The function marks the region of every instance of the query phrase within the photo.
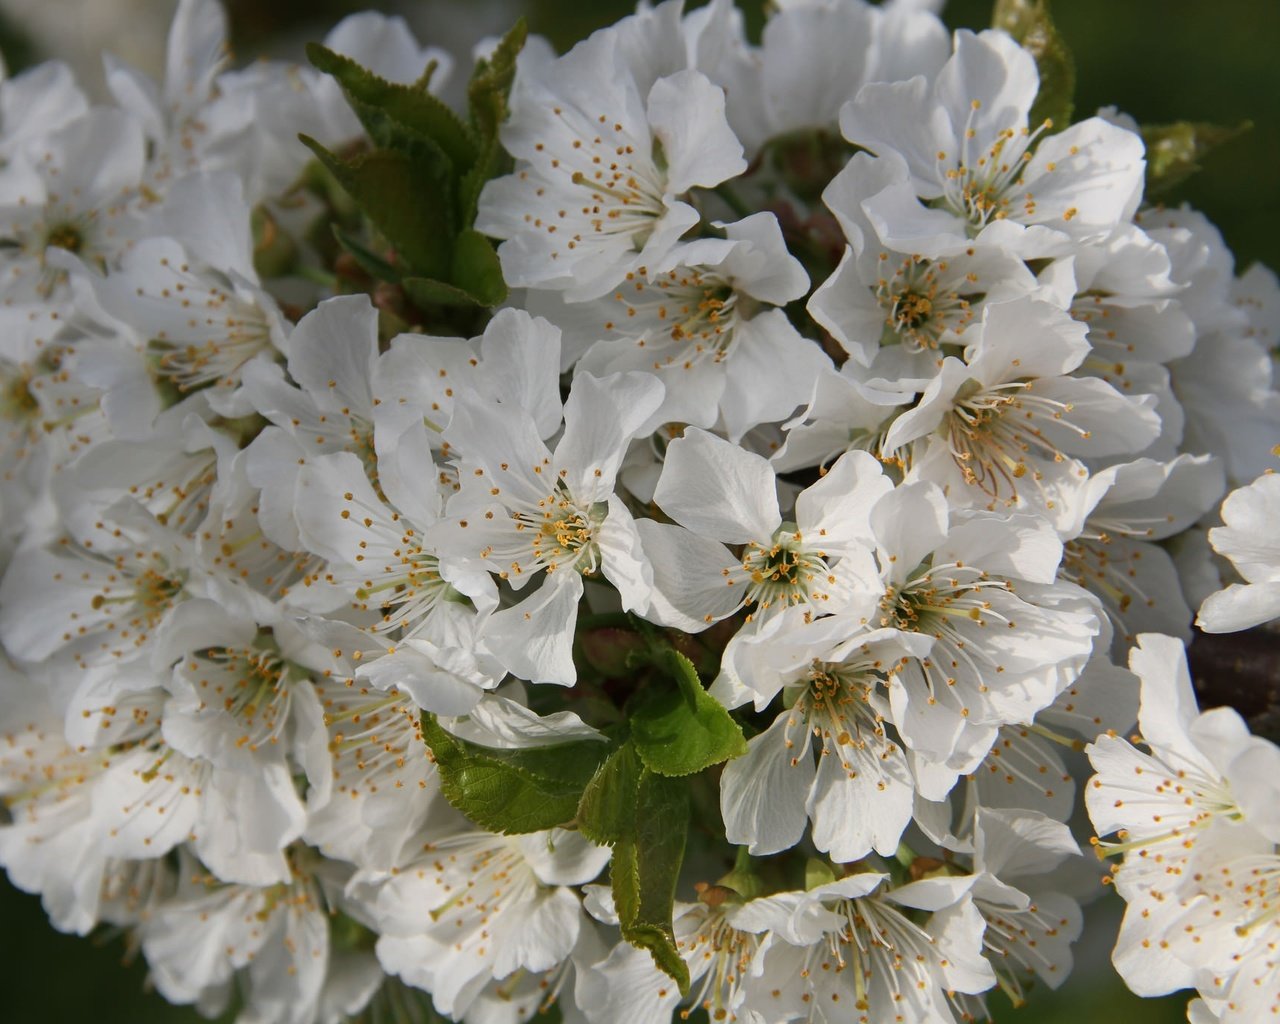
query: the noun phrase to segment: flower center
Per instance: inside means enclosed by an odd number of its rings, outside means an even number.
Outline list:
[[[947,276],[949,266],[946,262],[934,263],[915,257],[907,257],[894,271],[892,276],[879,278],[876,288],[877,299],[886,316],[882,344],[902,343],[908,351],[917,352],[937,349],[942,335],[949,330],[960,335],[974,318],[969,297],[962,296]],[[881,253],[881,261],[888,261],[888,254]]]
[[[872,706],[871,700],[880,681],[876,664],[866,658],[858,661],[837,664],[814,661],[806,686],[797,699],[787,726],[787,738],[791,749],[791,728],[793,724],[803,726],[820,745],[822,756],[837,756],[846,772],[856,774],[850,753],[865,750],[867,746],[880,747],[887,744],[882,715]],[[807,753],[808,744],[800,747],[802,753],[792,758],[793,766]]]
[[[80,253],[85,241],[84,236],[80,228],[73,223],[65,222],[50,227],[45,240],[46,246],[60,248],[73,253]]]
[[[711,270],[687,267],[678,267],[660,274],[652,283],[644,281],[639,273],[629,272],[625,282],[611,297],[623,309],[620,316],[606,320],[603,326],[606,332],[618,332],[634,338],[636,347],[650,353],[654,371],[680,365],[687,370],[706,358],[718,362],[729,356],[739,319],[749,317],[754,301],[738,292],[730,282]]]
[[[993,610],[985,595],[985,590],[1010,591],[1008,581],[990,578],[984,571],[954,563],[920,568],[900,588],[888,587],[880,603],[883,614],[880,624],[905,631],[936,635],[949,629],[950,619],[966,619],[981,623]]]
[[[962,136],[960,151],[954,159],[942,150],[936,154],[939,177],[943,185],[944,193],[929,205],[948,210],[965,221],[968,237],[975,237],[989,222],[1010,217],[1030,219],[1036,213],[1036,203],[1031,193],[1023,193],[1018,204],[1022,170],[1031,159],[1033,146],[1041,134],[1053,125],[1047,120],[1033,130],[1026,127],[1001,129],[986,150],[976,148],[975,141],[977,133],[973,126],[974,117],[982,104],[974,99]]]
[[[599,567],[600,555],[594,540],[594,532],[607,516],[607,504],[599,502],[587,508],[577,503],[564,485],[559,483],[555,492],[537,503],[537,509],[512,511],[517,531],[532,531],[531,551],[534,564],[551,574],[564,564],[586,575],[593,575]]]
[[[257,354],[270,348],[270,330],[262,312],[256,305],[240,300],[229,292],[213,288],[201,305],[201,315],[190,323],[196,337],[185,339],[172,338],[162,330],[148,345],[156,375],[172,382],[183,393],[209,385],[231,386],[237,381],[242,367]]]
[[[1034,394],[1035,381],[1016,381],[993,385],[985,389],[977,381],[970,381],[957,394],[951,411],[946,414],[940,429],[948,440],[952,457],[967,484],[977,487],[990,497],[1015,502],[1018,498],[1018,482],[1030,472],[1032,481],[1039,483],[1043,475],[1040,466],[1066,462],[1069,457],[1044,432],[1040,423],[1052,421],[1056,427],[1075,432],[1082,439],[1089,438],[1090,432],[1069,421],[1073,404]]]
[[[28,421],[34,419],[40,413],[39,405],[30,387],[31,375],[29,371],[16,367],[11,370],[0,370],[0,418],[12,421]]]
[[[693,970],[702,974],[689,999],[689,1008],[701,1007],[713,1022],[739,1019],[733,1011],[740,1001],[739,989],[750,975],[750,968],[759,946],[759,937],[736,929],[726,921],[722,910],[714,909],[690,938],[676,941],[681,954],[692,961]],[[682,1009],[679,1015],[682,1020],[688,1020],[692,1009]]]
[[[828,934],[826,942],[811,948],[809,971],[815,966],[823,971],[848,972],[856,1009],[864,1012],[856,1019],[867,1020],[866,1011],[880,1014],[912,1007],[919,1007],[921,1019],[925,1016],[920,1000],[929,1000],[928,990],[937,984],[939,954],[935,938],[896,909],[881,903],[875,896],[841,899],[828,908],[845,921],[844,927]],[[899,1016],[893,1019],[916,1019]]]
[[[240,721],[244,730],[236,739],[236,745],[253,751],[278,740],[288,720],[291,698],[287,666],[276,652],[253,649],[211,648],[199,653],[186,667],[193,675],[192,681],[198,693],[212,691],[210,703],[219,700],[223,710]]]
[[[826,599],[826,594],[814,587],[824,582],[835,582],[825,559],[825,553],[809,549],[803,544],[800,532],[793,524],[782,524],[768,544],[749,542],[742,553],[742,567],[748,578],[747,600],[756,602],[757,610],[763,611],[777,604],[786,606]]]
[[[96,611],[111,605],[128,605],[133,614],[128,624],[138,629],[150,629],[156,626],[172,605],[183,589],[184,579],[179,576],[170,575],[167,569],[147,568],[133,578],[133,589],[116,593],[108,588],[93,597],[91,604]],[[138,643],[145,639],[145,635],[139,635]],[[118,635],[123,639],[127,634],[121,631]]]

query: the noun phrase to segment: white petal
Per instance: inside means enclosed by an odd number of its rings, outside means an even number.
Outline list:
[[[1037,94],[1039,83],[1034,58],[1005,32],[986,31],[976,34],[962,29],[955,35],[955,53],[940,72],[936,84],[937,97],[947,111],[951,122],[958,129],[970,123],[977,133],[974,150],[983,150],[994,141],[997,132],[1007,129],[1019,130],[1026,124],[1028,112]]]
[[[1244,578],[1253,583],[1280,582],[1280,531],[1276,528],[1280,519],[1280,474],[1265,474],[1246,487],[1233,491],[1223,502],[1221,514],[1226,525],[1209,530],[1209,540],[1216,551],[1230,559]]]
[[[530,907],[513,907],[504,914],[503,926],[494,937],[498,947],[491,971],[495,977],[502,978],[521,968],[533,971],[548,971],[567,957],[576,943],[582,915],[579,900],[567,888],[556,888],[539,899]],[[509,922],[504,919],[508,916],[516,918]]]
[[[863,366],[870,366],[873,358],[880,351],[880,341],[885,325],[885,315],[870,289],[863,284],[852,248],[846,247],[840,263],[830,277],[815,290],[806,307],[817,323],[829,332],[849,355]]]
[[[746,171],[743,149],[726,120],[724,92],[700,72],[689,70],[658,80],[651,89],[648,100],[648,117],[655,136],[663,145],[667,161],[667,188],[671,193],[680,194],[695,186],[711,188]]]
[[[698,428],[690,428],[668,446],[663,472],[655,492],[654,500],[671,518],[695,533],[729,543],[764,542],[769,540],[781,522],[774,473],[767,460]]]
[[[1026,188],[1035,198],[1034,220],[1077,237],[1100,237],[1131,216],[1141,193],[1145,165],[1143,141],[1135,133],[1095,117],[1077,123],[1041,141],[1022,175]]]
[[[871,522],[880,548],[884,556],[892,559],[892,571],[882,562],[882,568],[897,582],[901,582],[931,552],[935,550],[947,535],[948,523],[948,506],[942,492],[930,483],[910,483],[896,487],[877,502],[872,511]]]
[[[805,802],[815,773],[808,730],[794,729],[799,743],[793,749],[787,738],[789,712],[783,712],[766,731],[750,740],[745,754],[728,762],[721,777],[720,803],[727,841],[737,845],[747,845],[753,855],[766,855],[792,847],[802,838],[806,821]]]
[[[492,614],[484,626],[482,640],[511,673],[526,680],[572,686],[577,678],[572,653],[573,634],[578,602],[583,592],[582,577],[575,572],[562,571],[549,576],[535,593],[514,606]]]
[[[643,613],[648,609],[653,588],[653,569],[645,556],[641,539],[635,522],[622,500],[615,495],[608,497],[608,512],[604,521],[592,534],[601,554],[601,573],[617,588],[624,610]]]
[[[399,643],[394,652],[361,664],[358,674],[380,690],[398,689],[409,695],[418,706],[427,711],[446,716],[463,715],[472,710],[485,691],[474,680],[459,675],[438,664],[433,644],[410,639]]]
[[[729,241],[749,243],[731,249],[723,267],[733,278],[738,289],[759,300],[780,306],[804,296],[809,288],[809,278],[802,263],[788,252],[777,217],[773,212],[761,212],[722,226]]]
[[[939,150],[953,152],[955,147],[955,134],[944,112],[933,102],[928,81],[919,75],[905,81],[868,84],[861,89],[855,99],[840,111],[840,127],[845,139],[878,154],[888,152],[899,154],[905,162],[903,169],[911,174],[912,182],[903,182],[904,194],[917,209],[916,194],[931,197],[940,193],[937,182]],[[954,218],[944,215],[948,223],[955,224]]]
[[[643,519],[636,523],[644,549],[653,566],[654,588],[650,607],[645,617],[660,624],[695,632],[705,629],[712,623],[731,614],[741,606],[746,597],[744,585],[727,585],[730,572],[742,570],[740,564],[723,545],[680,527]]]
[[[575,831],[555,829],[550,831],[521,837],[519,842],[526,861],[541,881],[547,885],[582,885],[594,880],[610,859],[610,848],[594,844]]]
[[[1198,707],[1187,666],[1184,645],[1176,639],[1158,634],[1142,634],[1137,639],[1137,645],[1130,652],[1129,667],[1141,679],[1141,697],[1139,717],[1139,728],[1145,741],[1155,749],[1174,752],[1207,769],[1211,777],[1216,774],[1201,752],[1191,744],[1188,732],[1197,715]]]
[[[321,400],[328,395],[333,407],[346,407],[354,414],[367,416],[373,407],[370,376],[377,353],[378,336],[377,325],[378,313],[366,295],[338,297],[324,301],[299,322],[289,340],[289,374],[304,388]]]
[[[459,737],[480,745],[509,749],[522,749],[588,740],[604,742],[607,737],[585,723],[573,712],[559,712],[541,717],[528,708],[507,697],[489,694],[475,707],[467,718],[449,724],[450,731]]]
[[[491,397],[519,405],[533,416],[540,437],[545,438],[554,433],[560,422],[560,395],[557,368],[560,363],[561,334],[557,326],[542,319],[531,317],[523,310],[506,309],[498,311],[486,327],[479,346],[483,364],[483,373],[478,381],[483,391]]]
[[[732,441],[738,439],[755,425],[783,420],[811,399],[816,378],[831,369],[831,362],[820,346],[800,334],[781,310],[770,309],[737,326],[720,406],[726,432]]]
[[[895,744],[885,743],[884,756],[859,757],[846,754],[838,738],[820,757],[815,781],[806,807],[813,822],[813,842],[818,849],[828,853],[835,862],[846,863],[865,856],[873,849],[884,856],[891,856],[911,819],[913,790],[905,757]]]
[[[1201,606],[1195,623],[1206,632],[1215,633],[1231,632],[1251,628],[1280,617],[1280,581],[1246,585],[1232,584],[1223,590],[1210,595]]]
[[[807,543],[828,548],[833,554],[850,545],[874,545],[870,522],[871,509],[879,499],[893,489],[892,483],[884,473],[878,460],[867,452],[851,451],[840,457],[817,482],[804,490],[796,499],[796,521]]]
[[[576,376],[564,409],[565,432],[555,451],[554,462],[556,472],[565,471],[563,478],[575,500],[590,503],[607,500],[612,493],[618,469],[629,443],[638,430],[663,401],[663,385],[651,374],[635,373],[616,374],[600,379],[582,372]]]

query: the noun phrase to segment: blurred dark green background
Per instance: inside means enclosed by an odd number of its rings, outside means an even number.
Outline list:
[[[1200,207],[1220,226],[1242,269],[1257,259],[1277,267],[1280,214],[1280,0],[1057,0],[1053,8],[1062,32],[1076,52],[1078,65],[1078,117],[1110,103],[1148,124],[1186,119],[1232,123],[1251,119],[1254,131],[1209,158],[1204,171],[1173,196]],[[200,1021],[192,1011],[171,1007],[145,989],[145,970],[140,963],[122,967],[123,945],[117,941],[103,945],[54,933],[35,899],[0,883],[0,1020],[4,1024],[141,1024]],[[1008,1010],[998,997],[991,1001],[999,1019],[1039,1024],[1161,1024],[1184,1020],[1181,998],[1144,1002],[1126,993],[1107,965],[1109,938],[1104,927],[1086,937],[1078,950],[1080,965],[1062,993],[1039,993],[1023,1011]],[[285,56],[300,54],[302,39],[319,36],[344,13],[370,7],[413,14],[415,4],[337,0],[229,0],[236,53],[243,59],[265,52]],[[526,12],[533,30],[545,34],[560,48],[628,12],[633,4],[616,0],[529,0],[509,7]],[[434,41],[433,25],[453,45],[478,25],[490,32],[501,30],[502,4],[488,0],[420,0],[418,27],[423,41]],[[13,70],[47,56],[19,21],[0,22],[0,47]],[[950,0],[945,15],[952,26],[981,27],[989,21],[990,0]],[[760,0],[742,3],[757,31],[760,20]]]

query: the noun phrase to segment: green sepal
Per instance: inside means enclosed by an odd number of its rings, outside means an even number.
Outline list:
[[[312,42],[307,47],[307,57],[315,67],[335,78],[372,139],[380,145],[396,149],[400,133],[404,132],[407,140],[430,139],[459,168],[469,167],[476,159],[476,142],[468,126],[445,104],[427,90],[430,79],[429,70],[416,84],[408,85],[388,82],[349,58]]]
[[[629,717],[632,740],[640,759],[649,770],[663,776],[687,776],[745,753],[747,744],[740,727],[722,705],[705,691],[691,661],[674,649],[668,648],[662,653],[666,668],[677,683],[677,689],[654,689],[640,699]]]
[[[806,891],[834,882],[836,878],[834,870],[827,861],[812,857],[805,862],[804,887]]]
[[[1076,82],[1075,62],[1070,50],[1051,17],[1048,0],[996,0],[993,15],[993,27],[1005,30],[1027,50],[1035,60],[1040,79],[1039,90],[1029,113],[1029,124],[1033,129],[1046,121],[1052,122],[1047,133],[1061,131],[1069,125],[1073,111]]]
[[[609,750],[607,743],[586,740],[525,749],[504,749],[485,747],[457,738],[440,726],[434,715],[425,712],[422,719],[423,736],[435,760],[445,798],[458,810],[484,829],[503,834],[522,834],[540,831],[573,822],[584,790]]]
[[[418,275],[437,278],[446,276],[450,270],[455,230],[452,221],[452,182],[441,176],[442,169],[395,151],[383,149],[361,154],[348,161],[343,160],[309,137],[298,136],[310,148],[397,252],[398,256]]]
[[[716,885],[732,890],[746,900],[754,899],[765,894],[766,890],[764,883],[755,870],[755,866],[747,847],[737,847],[734,868],[717,880]]]
[[[1142,126],[1140,130],[1146,147],[1146,195],[1166,193],[1200,170],[1200,159],[1220,146],[1245,134],[1253,128],[1252,122],[1246,121],[1234,126],[1226,126],[1209,123],[1184,121],[1171,124]]]
[[[690,980],[688,969],[675,943],[673,924],[675,892],[683,860],[689,817],[688,787],[683,783],[641,768],[637,786],[631,826],[632,835],[615,842],[611,866],[611,885],[623,938],[631,944],[648,951],[658,968],[675,981],[682,995],[688,995]]]
[[[253,208],[250,221],[253,240],[253,266],[261,280],[286,276],[294,271],[298,262],[298,247],[291,234],[280,230],[275,219],[263,204]]]

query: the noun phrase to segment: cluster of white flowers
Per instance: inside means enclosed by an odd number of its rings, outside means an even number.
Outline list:
[[[520,54],[499,138],[512,161],[479,191],[474,230],[493,239],[510,297],[470,338],[440,335],[394,285],[338,272],[330,224],[360,225],[296,135],[356,153],[371,116],[320,71],[271,63],[226,70],[224,16],[214,0],[180,0],[160,85],[109,59],[110,106],[93,106],[57,62],[0,81],[0,641],[0,863],[64,931],[128,930],[162,995],[214,1015],[238,1000],[243,1022],[340,1022],[377,1009],[399,1020],[419,991],[449,1020],[514,1024],[551,1010],[590,1024],[660,1024],[703,1007],[716,1022],[941,1022],[986,1018],[985,991],[1064,981],[1093,879],[1069,826],[1086,743],[1096,771],[1086,800],[1129,906],[1115,963],[1136,992],[1199,988],[1193,1019],[1252,1022],[1280,1015],[1280,751],[1227,709],[1197,715],[1181,652],[1196,613],[1206,631],[1246,629],[1280,614],[1280,401],[1270,371],[1280,332],[1280,286],[1259,266],[1237,278],[1220,234],[1199,212],[1144,203],[1144,144],[1135,124],[1112,110],[1068,125],[1029,119],[1043,91],[1035,57],[1003,30],[951,33],[921,0],[779,0],[757,46],[729,0],[685,12],[681,0],[646,8],[557,57],[536,38]],[[400,20],[367,13],[342,22],[325,44],[389,82],[439,89],[453,61],[416,43]],[[1149,755],[1123,741],[1137,716]]]

